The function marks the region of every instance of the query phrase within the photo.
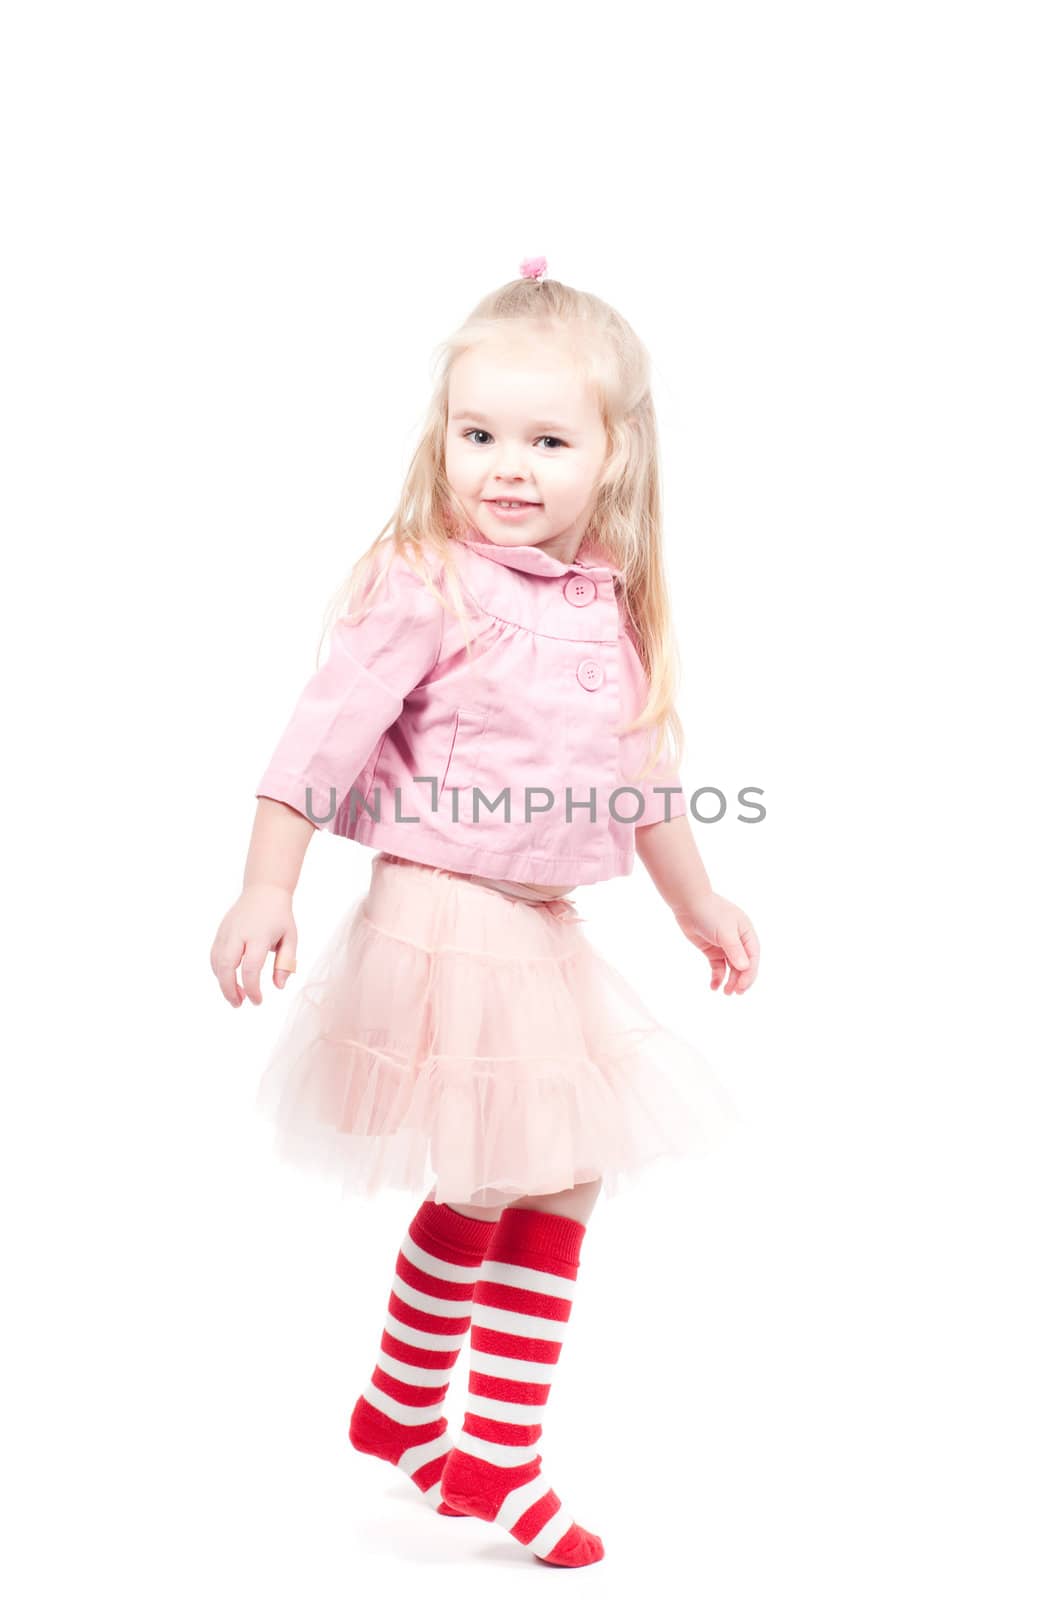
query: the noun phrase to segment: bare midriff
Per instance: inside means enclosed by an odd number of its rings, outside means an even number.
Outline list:
[[[571,894],[574,886],[546,886],[489,879],[470,874],[466,875],[472,881],[505,893],[515,894],[521,898],[546,900],[560,898]]]
[[[571,894],[576,886],[549,886],[504,880],[497,880],[472,874],[454,871],[454,875],[496,890],[530,900],[550,900],[564,897]],[[392,852],[385,852],[392,860],[405,861],[409,859],[398,856]],[[423,865],[423,863],[410,862],[415,865]]]

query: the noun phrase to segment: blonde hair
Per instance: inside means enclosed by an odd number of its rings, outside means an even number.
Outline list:
[[[622,732],[657,727],[657,739],[644,771],[660,760],[668,734],[674,739],[673,763],[681,763],[686,741],[674,703],[680,672],[663,563],[657,424],[650,386],[650,355],[625,318],[598,297],[550,278],[512,280],[483,298],[460,327],[436,348],[434,390],[394,513],[355,564],[330,604],[321,642],[343,614],[361,615],[369,608],[391,560],[402,557],[446,608],[459,617],[469,650],[467,619],[452,545],[470,521],[448,484],[445,468],[449,381],[454,362],[468,350],[508,332],[561,338],[599,406],[608,446],[584,543],[592,543],[625,578],[618,600],[648,680],[647,704]],[[432,582],[430,568],[436,563],[447,593],[443,596]]]

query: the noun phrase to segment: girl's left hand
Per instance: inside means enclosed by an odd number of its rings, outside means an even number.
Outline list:
[[[751,921],[742,909],[713,891],[693,905],[675,913],[677,923],[686,937],[708,957],[713,973],[710,989],[717,990],[727,977],[724,994],[745,993],[755,981],[759,966],[760,946]],[[732,971],[727,976],[728,963]]]

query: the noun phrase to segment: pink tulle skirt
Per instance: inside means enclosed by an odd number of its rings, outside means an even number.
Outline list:
[[[433,1185],[436,1202],[498,1207],[525,1195],[554,1193],[598,1177],[611,1195],[659,1158],[707,1155],[738,1115],[701,1053],[651,1017],[628,981],[593,948],[571,897],[539,902],[514,898],[457,873],[380,854],[373,857],[370,886],[340,922],[294,1000],[260,1083],[257,1106],[274,1126],[274,1150],[281,1160],[338,1180],[345,1194],[370,1195],[386,1187],[422,1194]]]

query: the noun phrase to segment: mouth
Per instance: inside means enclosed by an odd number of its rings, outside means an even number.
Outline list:
[[[506,498],[499,497],[490,499],[486,503],[507,509],[538,506],[542,503],[522,499]]]

